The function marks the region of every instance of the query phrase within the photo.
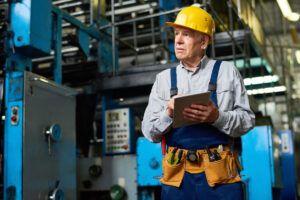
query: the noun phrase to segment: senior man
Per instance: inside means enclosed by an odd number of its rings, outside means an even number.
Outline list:
[[[160,181],[162,182],[162,200],[181,200],[185,199],[194,200],[232,199],[239,200],[243,199],[243,191],[239,172],[241,168],[236,154],[230,150],[229,141],[246,133],[254,126],[255,117],[249,106],[247,93],[241,76],[237,68],[228,62],[209,59],[205,54],[208,44],[212,42],[213,38],[214,22],[210,14],[195,5],[182,9],[174,23],[167,22],[168,25],[174,28],[175,40],[175,55],[180,62],[178,66],[165,70],[158,74],[150,94],[148,105],[145,111],[142,126],[143,135],[149,140],[158,144],[164,137],[168,146],[167,153],[163,160],[163,176]],[[194,125],[177,128],[172,128],[174,108],[174,97],[198,93],[210,91],[210,100],[208,105],[192,104],[181,112],[184,118],[198,123]]]

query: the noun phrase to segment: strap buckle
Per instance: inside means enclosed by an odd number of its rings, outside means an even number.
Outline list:
[[[216,91],[216,89],[217,85],[212,83],[210,83],[208,87],[208,90],[211,91]]]
[[[176,95],[178,94],[178,90],[176,87],[175,89],[171,89],[170,92],[170,96],[171,98]]]

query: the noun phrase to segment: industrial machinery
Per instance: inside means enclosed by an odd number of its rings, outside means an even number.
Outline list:
[[[6,81],[6,92],[5,100],[6,104],[4,146],[4,199],[14,199],[18,200],[25,199],[76,199],[76,191],[75,126],[75,118],[76,92],[66,87],[29,72],[12,72],[7,74]]]
[[[257,126],[247,134],[241,137],[242,145],[241,163],[244,170],[243,170],[242,174],[245,175],[241,178],[245,184],[245,194],[247,200],[251,200],[280,199],[280,191],[283,186],[281,169],[282,165],[281,158],[281,154],[280,137],[273,131],[271,126],[265,125],[267,126]]]
[[[52,5],[52,0],[40,1],[6,1],[7,10],[10,15],[6,24],[7,28],[3,44],[5,51],[5,64],[3,69],[5,74],[5,99],[4,148],[3,193],[4,199],[24,200],[29,199],[76,199],[76,142],[75,138],[76,132],[75,128],[76,104],[76,92],[68,87],[60,85],[62,81],[62,62],[61,45],[62,19],[71,21],[78,29],[85,28],[80,22]],[[30,72],[33,70],[32,66],[33,58],[50,56],[52,47],[54,50],[54,64],[53,81]],[[89,46],[88,37],[90,33],[99,39],[100,35],[91,28],[84,31],[78,30],[80,47],[84,49]],[[80,42],[83,40],[88,42]]]
[[[282,200],[293,199],[297,199],[296,173],[295,154],[295,150],[292,131],[288,130],[284,131],[279,131],[276,133],[280,136],[281,140],[281,153],[282,163],[281,161],[282,166],[283,182],[284,186],[281,190],[281,196]]]
[[[79,199],[88,199],[91,194],[95,196],[101,197],[103,199],[113,199],[117,200],[126,199],[137,199],[137,182],[136,167],[137,169],[136,155],[132,154],[127,155],[121,155],[105,156],[102,158],[77,158],[77,186],[79,193]],[[102,173],[94,174],[96,167],[101,168]]]
[[[152,143],[143,137],[139,137],[137,141],[137,179],[138,187],[139,194],[138,192],[139,198],[137,199],[144,200],[150,200],[157,196],[160,196],[160,186],[161,184],[159,180],[162,175],[162,162],[163,156],[161,151],[161,147],[160,143]]]

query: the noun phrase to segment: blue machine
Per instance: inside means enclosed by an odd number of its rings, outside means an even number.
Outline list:
[[[44,1],[36,0],[23,0],[21,1],[14,1],[11,5],[11,28],[14,34],[13,43],[23,55],[30,57],[39,56],[43,54],[49,54],[51,49],[51,6],[52,0],[42,0]]]
[[[281,194],[282,200],[297,199],[296,183],[295,164],[294,151],[293,136],[291,130],[286,130],[288,131],[279,131],[278,134],[280,136],[281,140],[281,149],[282,163],[282,167],[283,181],[284,187],[285,188],[281,189]]]
[[[62,83],[61,61],[62,57],[61,50],[62,29],[61,25],[62,19],[69,21],[79,29],[79,40],[80,46],[87,55],[88,42],[81,42],[88,38],[87,34],[100,41],[101,37],[98,31],[87,27],[73,17],[51,5],[51,0],[22,0],[10,2],[10,24],[6,40],[6,51],[7,55],[5,67],[5,105],[6,109],[4,131],[4,184],[3,189],[4,199],[24,200],[29,199],[70,199],[76,199],[76,171],[75,148],[75,99],[76,92],[68,88],[29,72],[32,68],[32,58],[50,54],[52,43],[55,51],[54,81]]]
[[[278,135],[272,132],[271,126],[257,126],[252,130],[241,138],[242,140],[242,157],[241,155],[242,166],[244,170],[242,173],[245,176],[241,178],[245,184],[246,194],[246,200],[264,200],[279,199],[280,195],[280,188],[282,188],[281,162],[280,151],[281,151],[280,144],[280,139]]]
[[[162,157],[161,147],[160,143],[152,143],[145,138],[144,137],[140,137],[137,141],[137,166],[138,182],[138,186],[157,186],[162,184],[159,181],[160,177],[162,174],[162,163],[163,155]]]
[[[162,161],[163,157],[160,143],[152,143],[145,138],[144,137],[140,137],[137,141],[137,181],[139,188],[138,199],[141,200],[152,200],[153,198],[154,192],[153,188],[151,189],[148,187],[158,186],[162,185],[161,184],[159,180],[162,175]]]
[[[4,141],[4,199],[26,200],[33,199],[47,199],[54,196],[52,199],[76,199],[76,173],[75,144],[75,120],[76,92],[58,84],[29,72],[11,72],[6,74],[6,88],[7,94],[5,98],[6,114],[5,112]]]

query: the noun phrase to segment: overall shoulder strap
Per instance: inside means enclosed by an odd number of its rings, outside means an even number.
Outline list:
[[[220,66],[222,61],[218,60],[217,60],[214,65],[209,84],[208,89],[210,92],[210,97],[217,107],[218,107],[216,91],[217,85],[217,79],[219,71]]]
[[[176,67],[172,67],[170,70],[171,85],[170,92],[170,98],[172,98],[174,96],[178,94],[177,83],[177,78]]]

